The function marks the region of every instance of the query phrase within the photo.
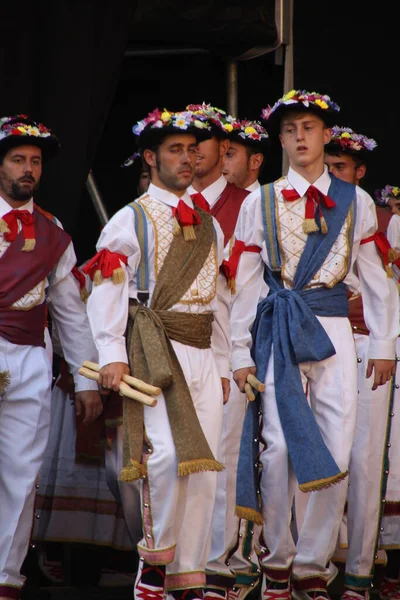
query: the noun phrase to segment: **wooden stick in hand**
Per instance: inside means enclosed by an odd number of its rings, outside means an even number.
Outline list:
[[[246,383],[245,386],[245,392],[246,396],[249,401],[254,401],[255,399],[255,394],[254,394],[252,386],[248,383]]]
[[[127,383],[121,381],[119,387],[119,391],[121,395],[140,402],[146,405],[153,407],[157,405],[157,399],[153,397],[131,388]],[[98,381],[100,376],[99,372],[94,371],[84,366],[79,369],[78,373],[94,381]]]
[[[122,380],[126,383],[149,395],[156,396],[160,395],[162,392],[161,388],[153,386],[142,381],[130,375],[122,375]],[[83,366],[94,371],[99,372],[100,370],[99,364],[89,361],[84,361]]]
[[[261,392],[265,391],[265,385],[260,381],[252,374],[248,374],[247,378],[247,382],[251,385],[252,388],[259,392]]]

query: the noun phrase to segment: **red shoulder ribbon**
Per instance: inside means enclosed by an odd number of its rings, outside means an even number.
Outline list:
[[[222,264],[220,269],[227,279],[228,286],[234,294],[236,290],[235,284],[238,266],[241,255],[245,252],[259,253],[261,252],[261,248],[255,245],[250,245],[246,246],[244,242],[240,240],[236,240],[233,247],[229,260],[224,260]]]
[[[374,242],[381,257],[384,266],[388,276],[391,277],[393,276],[390,266],[391,263],[395,265],[400,268],[400,255],[396,250],[392,248],[386,236],[383,232],[377,231],[373,235],[360,241],[360,245],[363,245],[367,243]]]
[[[114,284],[122,283],[125,279],[125,274],[120,263],[127,264],[127,257],[120,253],[112,252],[107,249],[103,249],[96,254],[92,259],[90,259],[82,269],[83,273],[88,274],[95,285],[102,283],[103,279],[112,278]]]

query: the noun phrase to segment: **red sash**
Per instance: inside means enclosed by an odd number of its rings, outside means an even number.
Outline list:
[[[71,236],[38,211],[34,209],[34,213],[36,245],[34,251],[30,252],[21,251],[24,241],[22,230],[0,258],[0,279],[2,283],[0,291],[0,336],[15,344],[40,346],[44,347],[44,329],[46,321],[46,308],[44,304],[34,307],[28,311],[8,310],[12,305],[30,291],[48,276],[70,243]]]
[[[224,245],[226,246],[233,235],[235,228],[241,205],[250,192],[246,190],[238,188],[237,186],[228,182],[216,204],[211,208],[211,213],[218,221],[224,234]]]

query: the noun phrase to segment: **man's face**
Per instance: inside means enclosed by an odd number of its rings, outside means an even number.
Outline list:
[[[282,147],[286,150],[291,166],[301,168],[307,167],[315,163],[318,159],[323,157],[324,149],[324,145],[329,142],[331,135],[331,129],[327,128],[323,122],[318,116],[311,113],[289,112],[282,118],[281,127],[280,139]]]
[[[196,157],[196,139],[194,135],[188,134],[173,134],[167,136],[155,152],[147,149],[144,153],[145,161],[151,166],[151,181],[157,186],[172,192],[180,194],[186,190],[193,180]]]
[[[365,165],[361,165],[357,167],[356,163],[351,155],[343,153],[339,153],[338,155],[333,155],[325,153],[324,158],[324,163],[328,166],[329,172],[338,178],[349,183],[358,184],[364,175],[365,175],[366,169]]]
[[[0,165],[0,193],[6,200],[10,200],[18,202],[27,202],[38,188],[42,171],[42,153],[40,148],[30,145],[18,146],[9,150],[5,156],[2,165]]]
[[[388,202],[388,206],[390,207],[393,214],[400,214],[400,197],[390,196],[389,195]]]
[[[244,145],[236,142],[231,142],[227,152],[223,157],[222,172],[229,183],[233,183],[241,188],[246,187],[246,183],[250,176],[250,172],[249,157],[246,149]]]
[[[147,191],[151,181],[150,169],[143,169],[140,174],[139,176],[138,187],[138,191],[139,195],[143,194]]]
[[[204,177],[219,166],[221,157],[225,152],[228,144],[219,140],[216,136],[201,142],[198,144],[196,152],[196,158],[195,173],[196,177]]]

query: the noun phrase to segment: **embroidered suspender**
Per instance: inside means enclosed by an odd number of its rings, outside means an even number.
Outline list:
[[[277,229],[275,205],[275,200],[274,185],[272,182],[261,187],[261,200],[264,234],[269,260],[270,269],[273,271],[281,271],[281,259],[278,239],[277,234]]]
[[[140,303],[146,305],[149,299],[149,275],[148,252],[148,238],[147,221],[143,207],[138,202],[131,202],[129,205],[135,213],[135,229],[141,253],[140,263],[136,275],[137,279],[138,299]]]

